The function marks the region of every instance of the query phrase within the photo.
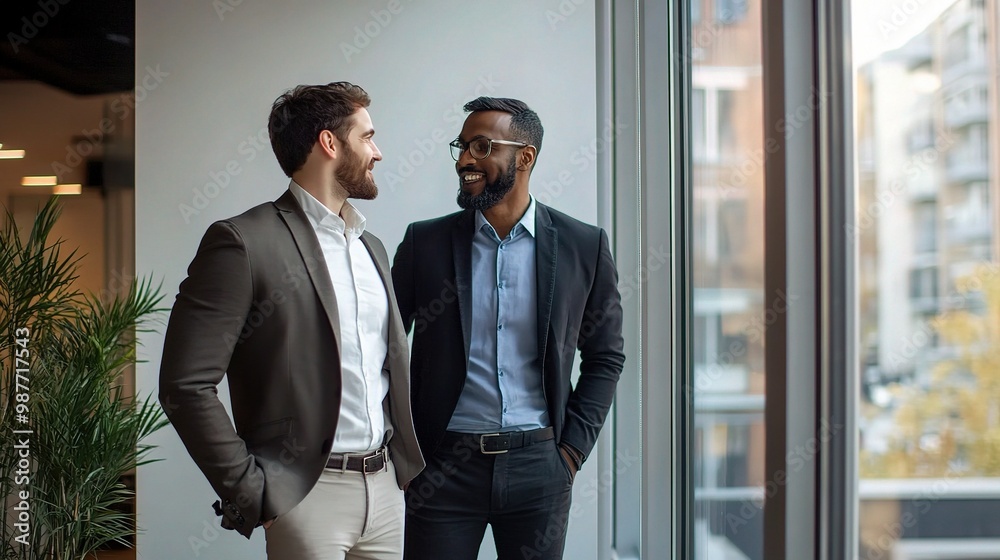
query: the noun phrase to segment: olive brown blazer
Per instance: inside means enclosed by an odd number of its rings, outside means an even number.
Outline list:
[[[205,235],[179,291],[169,319],[160,371],[159,400],[187,449],[221,499],[222,524],[248,537],[261,522],[286,513],[301,501],[317,482],[326,464],[338,423],[341,400],[359,396],[342,395],[338,311],[332,282],[315,232],[290,190],[276,201],[260,205],[241,215],[212,224]],[[372,257],[383,282],[389,302],[388,354],[384,366],[391,384],[384,403],[388,443],[400,488],[418,474],[424,465],[411,419],[407,340],[395,298],[388,257],[380,240],[366,231],[360,238]],[[228,378],[233,422],[218,397],[216,385]]]

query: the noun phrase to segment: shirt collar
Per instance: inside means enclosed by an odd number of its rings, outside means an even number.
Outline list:
[[[345,200],[339,217],[293,180],[291,179],[289,189],[300,205],[314,228],[324,227],[332,229],[338,233],[360,235],[365,231],[366,219],[350,202]]]
[[[511,231],[512,234],[516,232],[518,224],[522,227],[533,237],[535,237],[536,211],[535,198],[529,194],[529,205],[524,214]],[[481,231],[484,225],[490,224],[481,211],[477,210],[475,214],[476,218],[476,231]]]

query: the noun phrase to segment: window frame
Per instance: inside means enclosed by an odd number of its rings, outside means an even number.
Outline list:
[[[854,221],[853,140],[853,69],[850,54],[849,4],[833,0],[770,0],[762,2],[765,147],[769,148],[765,168],[765,302],[782,293],[800,293],[800,299],[767,328],[766,341],[766,480],[783,482],[766,488],[764,557],[775,560],[805,558],[848,560],[856,549],[857,499],[855,406],[859,383],[855,378],[854,243],[848,226]],[[692,140],[690,133],[691,46],[688,2],[617,2],[598,2],[599,32],[607,34],[608,66],[598,100],[630,133],[616,137],[599,180],[613,183],[604,192],[613,213],[615,254],[621,276],[638,273],[637,295],[624,303],[627,364],[619,386],[613,421],[613,444],[606,456],[639,449],[639,472],[616,473],[609,520],[613,558],[691,558],[693,550],[693,370],[690,328],[693,324],[690,257]],[[785,136],[787,115],[822,91],[826,93],[790,143]],[[647,260],[663,239],[669,240],[668,276],[654,275]],[[816,448],[803,469],[789,469],[788,454],[802,448]]]
[[[766,336],[766,448],[765,557],[777,559],[807,558],[847,560],[856,556],[857,487],[855,403],[859,397],[855,351],[856,311],[854,272],[856,248],[850,225],[854,222],[853,91],[849,3],[832,0],[774,0],[763,3],[765,131],[768,156],[765,166],[765,247],[774,248],[765,255],[767,302],[780,293],[800,293],[800,299],[769,326]],[[789,117],[805,106],[812,114],[793,134],[788,134]],[[808,454],[798,470],[787,457],[804,449]]]

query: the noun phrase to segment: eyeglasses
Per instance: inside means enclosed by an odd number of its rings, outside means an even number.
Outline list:
[[[455,161],[459,160],[463,152],[468,149],[472,157],[477,160],[481,160],[487,158],[491,153],[494,144],[516,146],[521,148],[530,146],[530,144],[505,140],[496,140],[480,136],[475,138],[469,143],[464,142],[459,138],[457,138],[449,144],[451,155]]]

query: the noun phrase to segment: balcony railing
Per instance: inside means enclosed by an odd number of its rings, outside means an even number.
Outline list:
[[[989,123],[989,107],[986,99],[979,95],[974,95],[971,99],[963,103],[945,104],[945,122],[948,127],[953,128],[961,128],[972,124],[985,123]]]
[[[942,83],[946,86],[969,75],[981,75],[986,72],[987,66],[985,56],[980,54],[959,60],[952,63],[946,64],[942,73]]]
[[[951,221],[947,224],[946,231],[948,238],[949,244],[964,244],[966,243],[989,240],[992,228],[988,216],[983,215],[972,219],[956,219]]]
[[[947,166],[947,178],[949,182],[956,183],[966,183],[980,181],[987,181],[989,176],[988,162],[984,159],[980,158],[964,157],[950,157]]]

